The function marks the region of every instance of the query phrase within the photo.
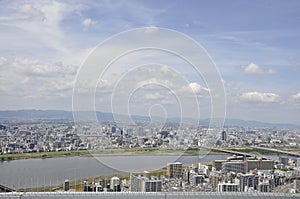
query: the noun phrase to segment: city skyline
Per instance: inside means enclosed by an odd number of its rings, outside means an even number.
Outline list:
[[[300,73],[299,55],[300,43],[298,36],[300,32],[300,16],[298,12],[300,5],[298,1],[229,1],[191,1],[187,4],[183,1],[159,1],[141,1],[68,1],[46,1],[42,3],[37,1],[1,1],[0,6],[0,64],[1,70],[0,81],[1,101],[0,110],[33,109],[47,109],[72,110],[72,91],[77,72],[84,61],[95,47],[106,39],[121,32],[142,27],[155,27],[171,29],[183,33],[198,42],[208,53],[218,68],[225,88],[227,99],[226,117],[267,122],[300,124],[300,81],[298,77]],[[190,76],[188,85],[199,98],[206,102],[208,98],[207,94],[209,90],[204,81]],[[174,99],[164,98],[159,90],[148,93],[141,100],[151,100],[151,105],[172,104]],[[136,108],[134,113],[144,115],[143,103]],[[161,78],[169,78],[171,73],[160,73]],[[209,117],[209,111],[204,110],[204,118]],[[99,106],[100,111],[108,111],[103,107]],[[105,100],[98,94],[99,100]],[[140,100],[137,95],[134,102]]]

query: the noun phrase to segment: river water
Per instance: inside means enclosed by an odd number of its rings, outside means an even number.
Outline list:
[[[182,156],[178,158],[177,156],[127,156],[95,157],[65,157],[41,159],[29,159],[8,161],[0,162],[0,184],[5,185],[11,188],[40,187],[50,185],[55,185],[62,184],[65,179],[73,180],[77,179],[100,176],[106,174],[116,174],[122,171],[135,171],[154,170],[160,168],[170,162],[178,161],[183,163],[204,162],[209,162],[218,159],[224,159],[230,155],[207,155],[203,157],[199,156]]]

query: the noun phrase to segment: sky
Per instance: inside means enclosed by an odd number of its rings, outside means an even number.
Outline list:
[[[224,85],[226,100],[226,117],[267,122],[300,124],[300,16],[300,2],[296,0],[281,1],[277,0],[252,1],[240,0],[187,1],[181,0],[145,0],[53,1],[11,1],[1,0],[0,5],[0,110],[35,109],[46,109],[72,110],[73,106],[72,98],[75,85],[83,65],[89,60],[93,51],[102,43],[113,36],[137,28],[152,27],[148,30],[166,29],[175,31],[190,38],[201,46],[216,66],[220,80]],[[189,65],[167,53],[152,50],[133,53],[123,57],[111,66],[102,79],[98,79],[95,91],[95,108],[100,111],[111,111],[145,115],[150,114],[159,115],[166,114],[170,117],[177,116],[184,111],[184,116],[197,117],[198,109],[202,118],[210,118],[212,111],[209,107],[214,103],[210,100],[214,92],[204,77],[198,76],[191,70]],[[189,52],[187,47],[172,37],[166,39],[162,36],[159,42],[169,41],[170,46],[183,47]],[[129,95],[121,95],[122,91],[135,88],[131,81],[140,86]],[[106,51],[113,53],[121,44],[114,43],[115,47]],[[134,69],[123,67],[124,65],[140,66]],[[135,39],[128,41],[128,45],[139,42]]]

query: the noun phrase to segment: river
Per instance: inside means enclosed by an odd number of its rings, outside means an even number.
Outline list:
[[[203,157],[195,156],[182,156],[178,158],[177,156],[132,156],[88,157],[64,157],[40,159],[29,159],[8,161],[0,162],[0,184],[16,189],[19,188],[55,185],[62,184],[65,179],[73,180],[77,179],[100,176],[106,174],[116,174],[122,171],[137,171],[152,170],[160,168],[170,162],[178,161],[183,163],[202,162],[209,162],[218,159],[224,159],[230,155],[207,155]]]

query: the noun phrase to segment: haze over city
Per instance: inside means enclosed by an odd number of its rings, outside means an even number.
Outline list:
[[[208,53],[217,66],[224,84],[227,100],[227,108],[226,117],[279,123],[290,123],[299,124],[300,93],[299,36],[300,30],[299,1],[192,1],[130,1],[32,1],[1,1],[0,12],[0,58],[1,76],[0,80],[1,110],[34,109],[47,109],[72,110],[72,91],[78,70],[91,51],[100,43],[111,36],[127,30],[143,27],[160,27],[174,30],[185,34],[200,44]],[[143,109],[145,99],[152,100],[150,104],[173,104],[174,99],[162,96],[160,92],[154,89],[151,93],[135,99],[136,110],[135,114],[145,115],[145,111],[137,111]],[[192,89],[196,94],[200,101],[204,101],[203,118],[209,118],[209,111],[205,111],[208,89],[203,80],[191,77],[188,80]],[[99,111],[110,111],[100,104],[108,104],[105,92],[99,92],[98,98],[100,102]],[[169,73],[160,73],[159,75],[168,77]],[[130,60],[130,55],[123,63]],[[155,60],[157,64],[163,60]],[[172,110],[168,116],[172,117]]]

